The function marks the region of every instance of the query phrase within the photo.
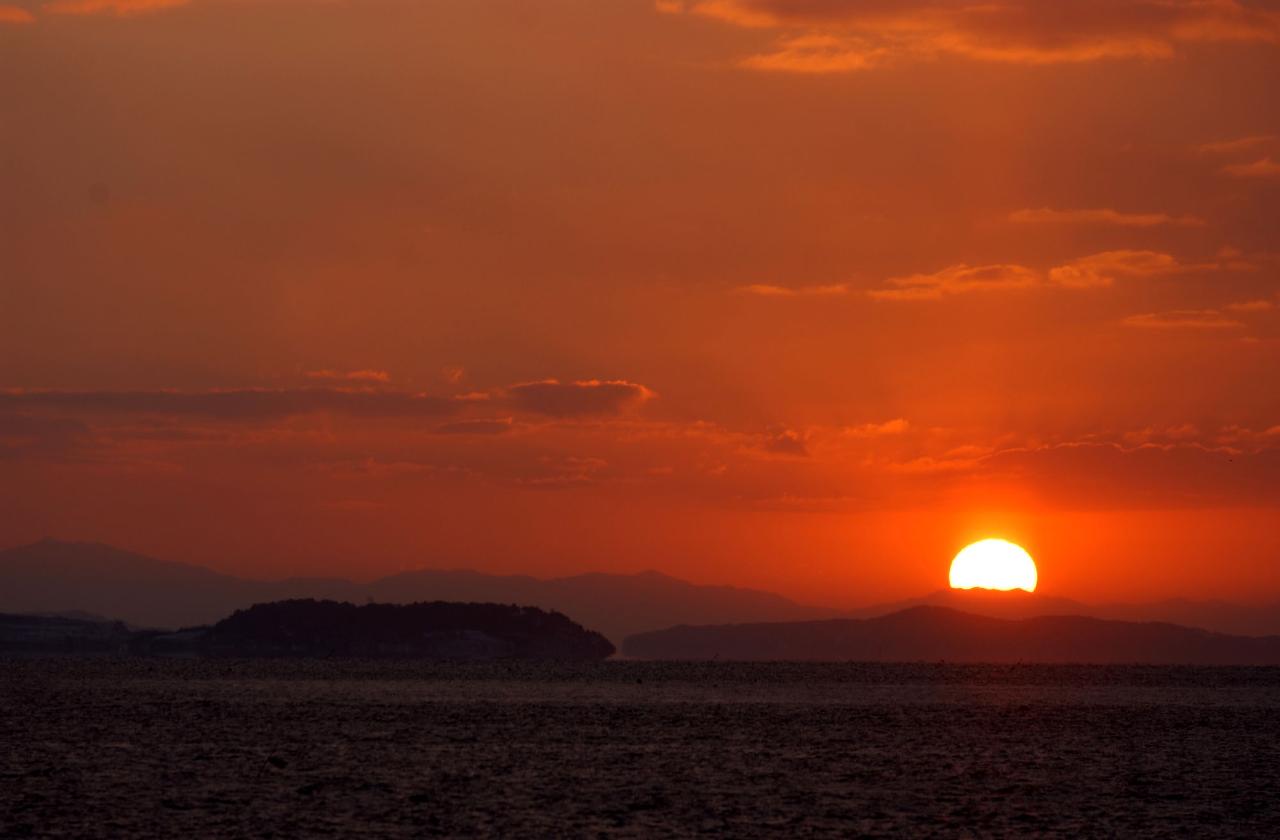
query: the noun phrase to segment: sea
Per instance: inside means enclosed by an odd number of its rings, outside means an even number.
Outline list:
[[[1280,669],[918,664],[682,663],[608,661],[597,663],[205,660],[45,658],[0,661],[0,835],[65,837],[670,837],[700,835],[743,837],[1280,837]]]

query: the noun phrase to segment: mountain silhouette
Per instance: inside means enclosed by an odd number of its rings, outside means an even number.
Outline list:
[[[207,624],[255,604],[294,599],[313,599],[355,603],[405,603],[439,601],[521,604],[557,611],[602,633],[617,645],[631,635],[681,625],[714,625],[879,617],[917,606],[938,606],[995,618],[1018,619],[1054,614],[1139,622],[1160,621],[1246,636],[1280,635],[1280,605],[1250,606],[1214,602],[1168,601],[1150,604],[1091,605],[1036,593],[946,590],[916,599],[850,611],[802,605],[774,593],[736,587],[697,585],[654,571],[632,574],[593,573],[550,579],[519,575],[492,575],[468,570],[423,570],[400,573],[364,583],[334,578],[292,578],[274,581],[249,580],[190,565],[162,561],[102,544],[48,540],[0,552],[0,612],[73,616],[80,612],[122,621],[133,627],[171,628]]]
[[[99,544],[45,541],[0,552],[0,611],[12,613],[63,613],[74,609],[121,620],[133,626],[169,628],[213,623],[237,610],[261,603],[305,598],[351,602],[407,603],[437,601],[522,604],[560,612],[618,642],[630,634],[681,624],[800,620],[835,617],[841,611],[803,606],[773,593],[731,587],[694,585],[653,571],[636,574],[588,574],[547,580],[524,576],[499,576],[470,571],[421,570],[397,574],[367,583],[321,578],[295,578],[278,581],[252,581],[218,573],[203,568],[162,561]]]
[[[1170,624],[1111,621],[1077,616],[1045,616],[1014,620],[975,615],[943,607],[920,606],[876,618],[709,626],[682,626],[628,637],[621,649],[627,657],[670,660],[697,660],[936,661],[986,663],[1173,664],[1194,665],[1280,665],[1280,636],[1256,637],[1233,636]]]
[[[1174,599],[1148,603],[1087,604],[1074,600],[1021,591],[959,590],[950,589],[936,592],[924,597],[853,610],[846,614],[852,618],[875,618],[919,606],[937,606],[994,618],[1017,619],[1041,616],[1068,615],[1131,622],[1162,622],[1206,629],[1221,633],[1249,636],[1280,635],[1280,604],[1246,605],[1214,601],[1197,601]]]

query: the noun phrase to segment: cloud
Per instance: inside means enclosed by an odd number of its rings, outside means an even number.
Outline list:
[[[794,457],[807,457],[809,453],[805,438],[803,435],[792,430],[783,430],[767,436],[760,445],[760,448],[769,453]]]
[[[390,381],[390,375],[387,371],[369,369],[345,371],[322,369],[324,370],[308,371],[305,376],[310,379],[373,383],[386,383]]]
[[[1247,150],[1270,142],[1276,139],[1276,135],[1255,135],[1228,140],[1218,141],[1201,144],[1195,148],[1198,152],[1213,154],[1228,154]]]
[[[1126,432],[1121,436],[1127,445],[1139,445],[1151,443],[1160,443],[1194,441],[1202,437],[1200,429],[1192,423],[1183,423],[1178,425],[1159,428],[1149,426],[1142,429]]]
[[[941,270],[932,274],[920,274],[891,278],[887,282],[889,288],[868,291],[868,296],[876,300],[897,301],[936,300],[959,294],[980,291],[1023,289],[1035,286],[1041,281],[1039,273],[1025,266],[1000,264],[996,265],[974,266],[959,264]]]
[[[526,475],[513,477],[514,483],[520,486],[537,489],[557,489],[597,483],[604,477],[600,474],[609,468],[610,464],[605,460],[597,457],[565,455],[561,456],[542,456]]]
[[[1169,254],[1138,250],[1118,250],[1091,255],[1052,269],[1047,273],[1050,283],[1070,288],[1091,288],[1111,285],[1116,278],[1150,276],[1175,272],[1184,267]]]
[[[1223,166],[1222,171],[1227,174],[1241,178],[1280,178],[1280,165],[1269,156],[1248,164],[1238,164]]]
[[[43,13],[55,15],[92,15],[103,14],[124,17],[187,5],[191,0],[52,0],[41,7]]]
[[[877,437],[903,434],[908,431],[910,424],[905,418],[897,418],[881,423],[867,423],[842,429],[843,435],[855,437]]]
[[[979,266],[955,265],[931,274],[918,274],[886,280],[888,288],[870,290],[866,294],[873,299],[889,301],[929,301],[966,293],[1025,289],[1037,287],[1053,286],[1071,289],[1084,289],[1108,287],[1117,279],[1146,277],[1191,270],[1242,266],[1238,263],[1194,265],[1183,264],[1169,254],[1143,250],[1117,250],[1086,256],[1042,272],[1034,268],[1013,264],[999,264]]]
[[[1276,307],[1271,301],[1265,300],[1253,300],[1249,301],[1227,304],[1224,309],[1234,312],[1259,312],[1272,310]]]
[[[498,418],[496,419],[485,419],[469,420],[439,425],[432,430],[435,434],[456,435],[494,435],[503,434],[513,429],[513,418]]]
[[[947,55],[979,61],[1038,65],[1132,58],[1165,59],[1175,56],[1182,45],[1219,42],[1280,44],[1280,12],[1232,0],[1079,0],[1066,5],[1058,0],[996,0],[979,4],[962,0],[659,0],[657,7],[662,13],[699,15],[744,27],[780,30],[784,33],[770,50],[742,59],[741,64],[750,69],[802,73],[832,73],[860,71],[897,60],[925,60]]]
[[[1134,327],[1153,329],[1173,329],[1208,330],[1237,328],[1244,326],[1241,322],[1231,319],[1218,310],[1206,309],[1202,310],[1178,310],[1138,314],[1124,318],[1122,324]]]
[[[20,7],[9,5],[0,5],[0,25],[9,24],[21,25],[35,23],[35,17],[28,11]]]
[[[1206,225],[1204,220],[1191,216],[1172,216],[1162,213],[1126,213],[1107,208],[1093,209],[1059,210],[1047,208],[1017,210],[1009,216],[1010,221],[1018,223],[1049,224],[1095,224],[1142,228],[1162,226],[1197,227]]]
[[[29,457],[56,457],[65,456],[88,441],[91,436],[88,428],[77,420],[40,418],[17,414],[0,414],[0,460],[13,460]]]
[[[446,418],[480,407],[505,403],[512,410],[552,417],[569,417],[620,414],[653,398],[656,394],[645,386],[620,380],[592,380],[567,383],[547,380],[514,385],[503,389],[451,397],[382,388],[342,387],[283,389],[253,388],[197,391],[155,390],[112,391],[0,390],[0,411],[40,411],[74,415],[151,415],[201,418],[218,421],[268,421],[303,415],[327,413],[361,418],[414,419]],[[433,428],[438,434],[498,434],[512,429],[512,418],[467,418]],[[383,382],[380,371],[331,372],[318,370],[318,378]]]
[[[1151,444],[1128,448],[1115,444],[1073,443],[1001,452],[983,461],[980,470],[989,475],[1011,477],[1032,483],[1044,497],[1054,502],[1084,509],[1116,507],[1189,507],[1240,504],[1251,506],[1274,503],[1280,494],[1280,450],[1270,449],[1242,453],[1205,447],[1193,443]]]
[[[562,383],[554,379],[520,384],[506,388],[506,396],[514,407],[522,411],[554,417],[567,417],[608,414],[617,414],[640,405],[656,396],[654,392],[642,385],[620,380],[609,381],[591,380]]]
[[[873,47],[862,39],[841,38],[828,35],[807,35],[783,39],[775,51],[749,57],[741,61],[742,66],[758,70],[818,74],[845,72],[870,68],[887,57],[889,53],[886,49]]]
[[[149,414],[200,417],[218,420],[239,421],[267,420],[314,413],[331,413],[362,417],[428,418],[446,416],[455,412],[459,404],[449,399],[410,392],[318,388],[314,389],[246,389],[191,391],[77,391],[21,390],[0,391],[0,409],[21,410],[42,409],[81,414]]]
[[[754,284],[740,287],[735,290],[745,294],[768,297],[824,297],[846,295],[849,290],[847,284],[820,285],[812,286],[788,287],[760,284]]]

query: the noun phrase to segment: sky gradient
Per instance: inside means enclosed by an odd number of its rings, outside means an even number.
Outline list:
[[[1280,2],[1205,0],[958,3],[874,0],[50,0],[0,0],[0,545],[52,536],[96,540],[252,577],[379,574],[426,566],[546,575],[655,568],[689,580],[764,587],[810,602],[850,606],[941,589],[953,554],[970,540],[999,536],[1025,545],[1040,565],[1040,592],[1092,601],[1280,597]]]

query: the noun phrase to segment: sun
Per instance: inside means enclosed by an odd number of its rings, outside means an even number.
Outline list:
[[[1034,593],[1038,582],[1037,568],[1031,556],[1020,546],[1001,539],[985,539],[967,546],[956,555],[950,567],[950,586],[955,589],[972,589],[977,588],[1002,591],[1021,590]]]

